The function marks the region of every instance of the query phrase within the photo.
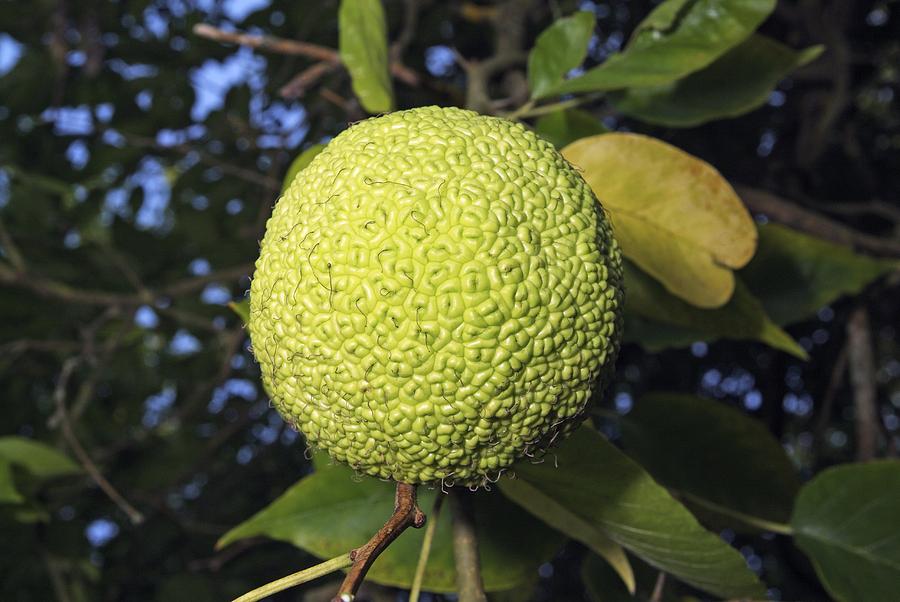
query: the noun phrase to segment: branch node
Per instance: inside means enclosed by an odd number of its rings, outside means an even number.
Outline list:
[[[352,602],[365,577],[366,573],[377,558],[388,546],[408,528],[419,528],[425,524],[425,515],[417,506],[416,486],[404,483],[397,483],[394,511],[392,515],[380,530],[364,545],[351,551],[350,556],[353,563],[336,596],[332,598],[332,602]]]

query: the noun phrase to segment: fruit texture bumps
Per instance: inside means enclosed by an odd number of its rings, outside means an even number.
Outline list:
[[[264,383],[278,411],[305,434],[308,443],[365,474],[410,483],[448,482],[475,486],[495,478],[520,456],[538,451],[578,424],[593,392],[609,378],[621,333],[622,269],[619,251],[606,218],[588,185],[551,145],[516,123],[459,109],[427,107],[389,114],[357,123],[335,138],[288,186],[269,219],[251,290],[250,334]]]

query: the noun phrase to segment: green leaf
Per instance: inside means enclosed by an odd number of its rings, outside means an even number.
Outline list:
[[[605,532],[609,538],[652,565],[699,589],[726,597],[762,596],[762,586],[747,568],[741,555],[712,533],[704,529],[690,513],[638,465],[591,428],[584,426],[554,450],[555,460],[536,464],[521,462],[513,466],[517,479],[504,479],[499,482],[502,491],[531,512],[549,522],[566,526],[566,516],[574,515],[580,520],[567,526],[566,533],[576,539],[583,523]]]
[[[551,499],[535,497],[526,508],[550,526],[582,543],[605,560],[618,577],[618,579],[628,592],[635,592],[635,579],[630,562],[622,547],[610,538],[602,527],[585,520],[580,516]],[[518,483],[509,484],[501,482],[501,489],[507,492],[507,487],[511,487],[513,492],[517,491]]]
[[[305,150],[292,162],[287,171],[282,186],[282,193],[286,190],[297,174],[310,164],[315,157],[327,146],[323,144],[315,144]]]
[[[578,12],[571,16],[558,19],[540,34],[528,58],[528,79],[533,98],[537,99],[546,96],[553,88],[561,83],[568,72],[581,64],[585,57],[596,20],[592,12]]]
[[[811,559],[819,577],[830,594],[839,602],[892,602],[896,600],[900,581],[900,472],[900,460],[886,460],[860,464],[842,465],[825,470],[804,486],[798,497],[792,519],[796,543]]]
[[[542,137],[550,142],[559,149],[581,138],[610,132],[597,118],[585,111],[577,109],[570,109],[555,112],[542,116],[535,123],[535,132]]]
[[[587,554],[582,565],[581,574],[588,597],[592,602],[636,602],[650,599],[660,572],[639,561],[633,563],[636,579],[636,590],[634,594],[630,593],[624,586],[612,567],[596,554]],[[660,602],[679,602],[678,598],[674,596],[665,588]]]
[[[762,423],[723,403],[688,395],[669,393],[659,393],[642,397],[622,420],[622,433],[625,449],[632,456],[660,482],[702,508],[759,528],[780,529],[789,520],[794,498],[800,486],[798,475],[783,448]]]
[[[318,462],[316,472],[300,481],[266,508],[230,531],[219,541],[219,547],[247,537],[262,535],[291,543],[322,558],[330,558],[363,544],[380,528],[391,513],[394,499],[394,485],[369,478],[357,479],[352,471],[342,465],[323,466]],[[548,560],[562,544],[561,536],[511,503],[498,493],[478,493],[476,500],[476,523],[484,584],[489,591],[507,590],[528,579],[539,564]],[[424,534],[422,529],[406,531],[377,559],[367,577],[381,584],[408,588],[411,584]],[[455,591],[455,577],[449,512],[441,512],[422,588],[429,591],[446,592]],[[418,504],[427,513],[432,506],[436,492],[432,490],[421,490]]]
[[[674,127],[691,127],[713,120],[738,116],[757,108],[766,102],[772,89],[789,73],[815,59],[825,49],[821,46],[814,46],[801,51],[795,51],[765,36],[755,34],[720,57],[709,66],[682,79],[660,86],[630,89],[610,97],[616,108],[623,113],[649,123]]]
[[[734,290],[734,269],[745,266],[756,249],[757,230],[751,216],[727,181],[709,164],[655,138],[630,133],[609,133],[577,140],[563,149],[562,154],[579,169],[610,217],[623,253],[677,296],[698,307],[720,307],[730,299]]]
[[[63,476],[81,473],[81,467],[53,447],[33,440],[16,436],[0,437],[0,504],[20,504],[27,501],[26,494],[17,486],[14,467],[22,469],[31,477],[39,482]],[[28,507],[20,507],[13,510],[17,513],[16,519],[25,522],[29,514],[35,511]]]
[[[339,50],[341,59],[350,74],[353,89],[363,107],[370,113],[381,113],[393,110],[394,101],[390,78],[386,19],[381,0],[341,0],[339,12]]]
[[[249,324],[251,308],[250,307],[250,301],[248,297],[238,302],[229,302],[228,306],[233,312],[239,316],[243,324],[245,325]]]
[[[17,504],[25,501],[24,496],[20,493],[16,487],[11,463],[5,460],[0,459],[0,504]]]
[[[669,0],[659,6],[638,26],[625,50],[612,56],[603,63],[580,76],[563,82],[547,91],[544,95],[612,90],[635,87],[661,86],[704,68],[721,55],[747,38],[774,9],[775,0]]]
[[[753,259],[741,272],[741,277],[759,298],[766,310],[775,322],[782,325],[793,323],[810,317],[820,308],[833,302],[842,296],[856,294],[871,282],[888,273],[900,269],[900,262],[894,260],[878,259],[859,254],[847,247],[822,240],[776,224],[768,224],[759,227],[759,249]]]
[[[626,317],[629,321],[625,329],[627,342],[637,342],[652,352],[663,348],[684,346],[696,341],[713,341],[721,338],[759,341],[803,359],[809,357],[796,341],[769,318],[759,301],[749,291],[740,278],[736,279],[734,292],[731,298],[724,306],[714,309],[700,309],[672,295],[658,282],[626,259],[625,263]],[[659,324],[675,328],[658,328]]]
[[[20,466],[37,479],[44,480],[80,473],[82,468],[67,456],[51,446],[26,438],[15,436],[8,436],[0,438],[0,460]]]

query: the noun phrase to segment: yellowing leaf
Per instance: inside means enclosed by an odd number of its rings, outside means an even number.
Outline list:
[[[611,218],[617,238],[625,255],[663,284],[671,293],[698,307],[713,308],[723,306],[733,294],[735,283],[732,270],[745,266],[756,249],[757,232],[752,218],[729,183],[709,164],[657,139],[637,134],[610,133],[577,140],[563,149],[562,154],[580,170]]]

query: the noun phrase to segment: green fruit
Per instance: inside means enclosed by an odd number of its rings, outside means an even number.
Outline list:
[[[250,334],[264,383],[279,413],[304,433],[309,443],[364,474],[408,483],[451,482],[475,486],[494,479],[520,456],[539,451],[580,423],[591,396],[610,376],[622,328],[622,260],[609,223],[591,191],[573,167],[548,143],[516,123],[454,108],[424,107],[361,121],[336,137],[288,186],[269,219],[251,290]]]

